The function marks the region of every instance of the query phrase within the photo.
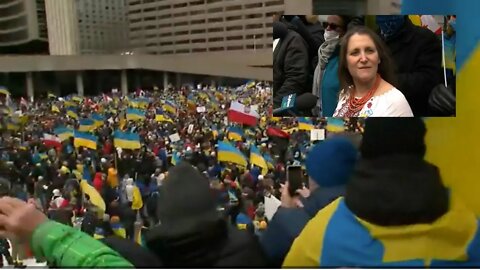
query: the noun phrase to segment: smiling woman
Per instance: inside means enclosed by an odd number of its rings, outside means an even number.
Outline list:
[[[376,34],[368,28],[359,26],[347,32],[341,44],[339,70],[339,76],[341,88],[339,100],[334,115],[336,117],[412,117],[413,113],[406,99],[402,93],[392,85],[395,81],[393,70],[393,65],[384,44]]]

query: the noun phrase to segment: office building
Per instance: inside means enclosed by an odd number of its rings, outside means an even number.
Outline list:
[[[35,41],[41,41],[46,42],[48,38],[45,11],[44,0],[0,0],[0,47],[13,46],[20,46]]]
[[[136,52],[152,54],[175,54],[207,52],[268,49],[272,47],[272,15],[285,9],[283,0],[245,0],[239,1],[223,0],[128,0],[129,37],[131,48]]]

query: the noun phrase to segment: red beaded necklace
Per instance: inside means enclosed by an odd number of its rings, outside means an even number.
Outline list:
[[[361,110],[365,104],[374,94],[378,88],[380,84],[381,80],[381,75],[377,74],[375,83],[374,84],[372,88],[362,98],[358,99],[355,98],[355,89],[354,87],[352,91],[348,100],[348,110],[345,115],[347,117],[355,117]]]

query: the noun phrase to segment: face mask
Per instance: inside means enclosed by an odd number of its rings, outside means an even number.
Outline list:
[[[324,37],[325,41],[329,41],[334,40],[339,38],[339,33],[333,30],[329,31],[325,31],[324,33]]]
[[[380,29],[383,36],[383,37],[388,38],[392,36],[398,32],[403,25],[405,21],[405,19],[403,15],[379,15],[377,16],[376,17],[376,22]]]

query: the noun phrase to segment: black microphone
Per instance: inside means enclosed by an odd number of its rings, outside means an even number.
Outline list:
[[[288,30],[287,26],[283,23],[279,21],[277,21],[273,23],[273,39],[278,39],[278,38],[282,39],[288,34]]]
[[[311,93],[305,93],[301,95],[296,97],[295,104],[295,109],[300,110],[309,110],[316,106],[318,98],[317,96]]]

